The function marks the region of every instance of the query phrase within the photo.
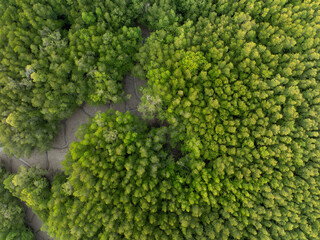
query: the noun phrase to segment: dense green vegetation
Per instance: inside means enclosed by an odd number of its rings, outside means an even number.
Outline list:
[[[74,142],[70,148],[70,152],[63,164],[67,178],[63,175],[57,175],[52,184],[50,196],[50,185],[39,169],[23,169],[16,175],[11,175],[5,182],[6,186],[13,194],[21,199],[38,214],[44,222],[49,233],[56,239],[118,239],[122,238],[131,239],[181,239],[185,234],[201,236],[203,232],[203,220],[198,218],[203,214],[209,219],[209,207],[189,203],[187,197],[193,190],[184,183],[189,172],[183,165],[177,164],[167,143],[167,127],[153,128],[149,129],[146,124],[130,113],[114,113],[110,112],[96,115],[92,122],[83,127],[79,132],[80,142]],[[187,214],[186,210],[191,208],[193,215]],[[195,230],[187,229],[189,224],[196,228]],[[193,218],[194,223],[188,223],[189,218]]]
[[[5,70],[0,73],[1,99],[0,108],[3,118],[0,125],[0,138],[10,153],[27,153],[35,147],[45,149],[53,138],[57,123],[85,100],[93,103],[116,102],[124,98],[121,82],[122,76],[133,69],[135,75],[148,80],[139,109],[147,119],[157,119],[165,123],[163,127],[153,127],[129,113],[100,113],[79,131],[80,142],[73,143],[63,164],[65,173],[57,175],[51,184],[40,169],[22,169],[17,175],[8,177],[4,184],[12,193],[33,208],[45,224],[44,228],[56,239],[238,239],[262,240],[281,239],[317,240],[320,236],[320,183],[319,179],[320,155],[319,121],[320,117],[320,1],[251,0],[237,1],[232,0],[202,1],[198,0],[108,1],[67,1],[63,6],[50,1],[41,1],[42,7],[51,6],[52,14],[44,20],[37,7],[11,0],[13,5],[2,4],[0,11],[15,18],[2,17],[1,37],[7,41],[0,46],[1,68]],[[23,33],[42,46],[34,52],[31,42],[20,48],[18,38]],[[154,32],[143,42],[138,24],[146,26]],[[12,8],[22,13],[11,16]],[[27,29],[30,33],[18,29]]]
[[[207,16],[214,5],[209,1],[194,1],[154,0],[150,1],[124,0],[91,1],[85,0],[66,1],[50,0],[33,0],[27,2],[23,0],[2,0],[0,4],[0,60],[0,109],[1,113],[0,124],[0,140],[8,154],[19,156],[28,156],[35,148],[41,151],[47,150],[58,130],[58,123],[71,115],[73,111],[85,101],[96,104],[121,101],[126,98],[122,86],[122,77],[132,69],[135,60],[134,55],[142,44],[141,31],[137,24],[147,25],[150,29],[155,30],[169,27],[175,23],[182,23],[188,19],[196,20],[201,16]]]
[[[11,193],[6,189],[4,187],[3,182],[10,174],[0,165],[0,224],[0,240],[15,240],[19,239],[24,240],[33,240],[34,236],[32,232],[25,225],[25,214],[20,202],[17,198],[13,197]]]
[[[58,4],[49,5],[35,2],[13,1],[1,1],[0,11],[1,15],[0,20],[1,25],[0,32],[1,39],[0,46],[0,84],[1,88],[0,95],[1,99],[0,106],[1,115],[0,130],[1,142],[9,153],[24,154],[30,153],[34,145],[43,150],[52,140],[57,128],[58,120],[71,113],[75,106],[77,94],[77,87],[71,85],[69,77],[73,70],[73,66],[67,55],[67,32],[62,29],[64,22],[58,17],[67,11]]]
[[[133,66],[133,55],[141,43],[141,30],[133,26],[132,14],[126,9],[131,9],[125,1],[76,1],[36,0],[27,2],[22,0],[1,1],[0,10],[0,60],[0,88],[0,109],[1,113],[0,126],[0,140],[8,154],[29,155],[35,147],[41,151],[48,149],[57,131],[57,125],[61,120],[70,116],[77,106],[81,105],[85,100],[94,103],[106,103],[110,101],[117,102],[123,99],[124,95],[121,82],[123,74],[127,73]]]
[[[187,22],[182,26],[155,32],[148,39],[138,56],[141,66],[146,72],[149,87],[144,90],[143,104],[139,107],[146,117],[155,116],[169,123],[171,138],[180,145],[185,157],[181,160],[183,164],[193,170],[191,174],[197,183],[195,195],[204,200],[219,216],[223,233],[218,239],[319,239],[319,172],[320,141],[319,136],[319,100],[320,95],[319,88],[320,13],[318,2],[311,2],[261,1],[245,1],[234,4],[233,0],[220,5],[206,18],[201,18],[197,23]]]

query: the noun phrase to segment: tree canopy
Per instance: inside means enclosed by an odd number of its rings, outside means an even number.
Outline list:
[[[253,0],[235,1],[231,0],[203,1],[198,0],[108,1],[78,1],[58,7],[56,12],[67,12],[68,25],[61,25],[61,17],[46,18],[48,27],[44,32],[31,31],[33,38],[42,41],[47,31],[52,38],[67,39],[65,59],[57,58],[56,67],[69,61],[72,66],[69,79],[83,83],[71,89],[87,85],[78,97],[94,102],[117,101],[121,98],[121,76],[132,69],[136,75],[148,79],[139,108],[146,118],[157,119],[165,123],[163,127],[153,127],[129,113],[98,113],[93,120],[79,130],[79,142],[73,143],[63,164],[65,173],[57,175],[51,185],[39,169],[24,170],[6,180],[5,185],[11,192],[37,211],[52,236],[58,239],[247,239],[253,240],[282,239],[316,240],[320,238],[319,211],[320,183],[319,179],[320,155],[319,121],[320,117],[320,72],[320,1]],[[8,90],[11,73],[19,74],[31,83],[41,69],[26,60],[20,73],[19,67],[4,71],[3,102],[8,98],[17,99],[14,106],[35,118],[47,108],[30,105],[27,97],[25,106],[38,108],[33,115],[18,104],[18,99],[30,95]],[[21,136],[31,137],[19,128],[30,123],[19,112],[2,110],[4,115],[1,140]],[[154,31],[143,43],[137,23],[147,26]],[[14,55],[21,50],[15,45],[16,37],[12,37],[7,52]],[[49,117],[65,113],[48,110],[47,116],[38,118],[57,121],[62,117]],[[1,67],[11,66],[8,59],[1,62]],[[34,26],[27,20],[21,21],[22,26]],[[3,38],[10,39],[9,28]],[[49,51],[59,51],[60,47],[53,47]],[[0,11],[11,11],[8,5]],[[27,141],[28,147],[38,146]],[[43,81],[42,87],[51,82]],[[45,122],[52,128],[52,122]],[[65,46],[61,39],[61,49]]]
[[[0,166],[0,224],[0,240],[14,240],[18,239],[29,240],[33,240],[34,236],[30,229],[26,227],[25,222],[25,214],[22,206],[20,201],[16,198],[12,196],[12,195],[8,190],[4,188],[3,182],[9,175],[9,174],[4,167]]]
[[[122,87],[122,77],[133,67],[133,56],[137,51],[142,41],[140,28],[133,26],[133,17],[131,13],[130,1],[79,1],[36,0],[27,2],[20,0],[11,0],[7,1],[1,1],[0,34],[1,41],[0,46],[0,95],[1,99],[0,106],[1,115],[0,122],[0,140],[8,154],[14,154],[18,156],[29,155],[36,148],[41,151],[48,149],[58,129],[58,123],[72,114],[76,107],[80,106],[84,101],[101,104],[111,102],[118,102],[124,99],[125,95]]]
[[[16,175],[11,175],[5,182],[7,188],[16,196],[23,200],[39,214],[49,234],[56,239],[181,239],[195,236],[204,238],[209,234],[204,234],[205,227],[210,228],[210,207],[195,198],[192,194],[195,186],[188,186],[187,181],[193,181],[188,177],[189,169],[179,163],[168,144],[168,132],[166,127],[148,128],[146,124],[130,113],[109,112],[96,115],[92,121],[79,130],[79,142],[73,142],[69,153],[63,164],[66,176],[62,174],[56,175],[51,187],[41,170],[32,168],[28,170],[24,168]],[[188,227],[191,223],[192,229]]]
[[[140,68],[145,69],[148,86],[145,90],[140,109],[148,117],[156,117],[169,123],[170,135],[176,146],[180,146],[184,156],[180,161],[191,170],[199,186],[194,193],[206,201],[219,215],[219,220],[223,226],[220,233],[216,233],[217,239],[317,239],[319,232],[318,218],[319,180],[319,104],[319,56],[320,42],[319,7],[318,2],[278,1],[218,1],[215,10],[211,12],[207,18],[200,18],[197,22],[187,21],[183,25],[157,31],[152,34],[141,48],[137,58],[140,62]]]

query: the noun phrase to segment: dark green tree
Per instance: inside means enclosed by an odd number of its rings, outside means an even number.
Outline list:
[[[13,196],[17,197],[27,204],[28,207],[32,207],[35,213],[39,216],[42,221],[46,221],[48,215],[47,204],[50,198],[50,186],[48,180],[44,176],[46,171],[41,169],[37,167],[33,167],[29,169],[22,166],[17,174],[12,174],[5,179],[4,184],[7,189],[11,192]]]
[[[4,188],[3,182],[9,175],[9,174],[4,167],[0,166],[0,240],[12,240],[14,239],[33,240],[34,236],[30,229],[26,227],[25,222],[25,214],[22,206],[20,201],[16,198],[12,196],[12,195],[8,190]]]
[[[169,123],[170,133],[173,142],[180,146],[184,156],[179,161],[192,171],[194,194],[207,203],[218,216],[212,225],[216,228],[211,235],[218,239],[317,239],[319,235],[318,215],[319,205],[318,178],[319,130],[319,109],[317,103],[319,95],[319,60],[320,36],[318,19],[320,15],[319,2],[257,1],[217,1],[207,18],[201,18],[196,22],[188,21],[180,27],[168,28],[152,33],[138,55],[140,66],[135,69],[144,68],[149,86],[145,89],[140,109],[148,117],[152,116]]]
[[[113,1],[80,1],[34,0],[27,2],[20,0],[10,0],[0,3],[0,39],[0,95],[1,99],[0,106],[0,140],[5,148],[6,153],[19,156],[28,155],[36,148],[41,151],[47,150],[58,130],[57,126],[60,121],[70,116],[76,108],[85,101],[101,104],[112,101],[117,102],[124,99],[125,95],[122,88],[122,78],[133,66],[133,57],[141,43],[141,33],[140,28],[134,27],[134,15],[132,11],[132,2],[119,0]]]

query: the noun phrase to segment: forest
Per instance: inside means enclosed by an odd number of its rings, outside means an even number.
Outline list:
[[[86,102],[93,105],[124,102],[128,97],[123,87],[123,78],[128,75],[147,80],[147,85],[141,89],[142,98],[138,108],[142,118],[129,111],[124,113],[116,111],[99,112],[77,131],[78,141],[73,142],[62,164],[63,172],[55,174],[53,181],[48,179],[45,170],[38,167],[23,168],[15,175],[0,167],[0,240],[34,239],[32,231],[25,225],[22,201],[36,213],[43,223],[42,229],[56,240],[107,240],[111,239],[168,240],[247,240],[320,240],[320,0],[71,0],[0,0],[0,142],[8,156],[29,156],[35,151],[43,152],[50,149],[59,129],[60,123]],[[145,39],[142,34],[143,27],[152,33]]]

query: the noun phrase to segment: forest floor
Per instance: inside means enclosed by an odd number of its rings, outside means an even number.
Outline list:
[[[37,165],[44,169],[48,169],[48,173],[47,177],[52,180],[55,174],[62,171],[61,163],[64,159],[68,151],[71,142],[77,141],[76,134],[75,134],[79,126],[87,122],[90,117],[94,117],[95,113],[99,111],[104,112],[109,109],[111,109],[123,112],[129,111],[140,116],[140,114],[137,110],[137,107],[140,101],[141,95],[138,87],[146,85],[146,81],[142,81],[136,78],[127,75],[124,79],[124,89],[126,93],[132,95],[128,101],[118,104],[110,104],[98,106],[91,106],[85,103],[75,111],[71,117],[62,121],[60,130],[54,141],[51,149],[41,154],[35,151],[30,158],[16,159],[18,158],[10,158],[1,152],[0,153],[0,159],[6,168],[15,174],[21,165],[28,166],[35,166]],[[31,209],[26,207],[27,218],[27,222],[34,232],[36,236],[36,240],[47,240],[52,239],[44,232],[40,231],[40,230],[42,224],[38,217],[33,213]]]

